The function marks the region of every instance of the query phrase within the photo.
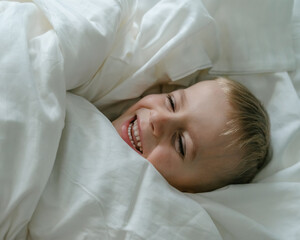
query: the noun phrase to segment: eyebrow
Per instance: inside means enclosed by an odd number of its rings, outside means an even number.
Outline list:
[[[191,161],[195,160],[196,155],[195,140],[194,142],[195,136],[194,138],[194,133],[188,132],[188,134],[191,140],[191,148],[190,146],[191,150],[190,149],[191,153],[191,158],[190,156]],[[188,104],[187,98],[184,90],[182,89],[178,90],[178,91],[180,99],[180,108],[183,108],[187,106]]]

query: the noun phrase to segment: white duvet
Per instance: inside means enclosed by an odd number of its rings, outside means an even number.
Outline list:
[[[299,1],[229,1],[225,4],[221,1],[164,0],[148,1],[67,0],[63,1],[0,1],[0,203],[0,239],[173,239],[300,239],[300,162],[299,144],[300,140],[300,90]],[[213,74],[227,74],[248,86],[265,104],[271,116],[274,159],[258,176],[252,184],[231,186],[210,193],[194,194],[184,194],[171,187],[147,161],[126,145],[116,132],[109,121],[94,105],[113,116],[121,112],[120,104],[127,100],[137,98],[148,88],[158,83],[187,84],[209,77]],[[210,68],[210,75],[201,75],[196,79],[187,76],[199,70]],[[255,11],[258,3],[261,11]]]

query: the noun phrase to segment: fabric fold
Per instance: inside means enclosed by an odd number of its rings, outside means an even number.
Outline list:
[[[0,53],[0,167],[0,239],[14,240],[19,236],[27,234],[27,227],[46,185],[54,164],[64,122],[65,110],[65,83],[62,75],[63,61],[56,36],[47,20],[35,5],[31,3],[0,2],[0,32],[1,38]]]

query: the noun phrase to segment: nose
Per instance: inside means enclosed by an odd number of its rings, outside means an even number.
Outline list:
[[[153,135],[157,137],[160,137],[164,135],[162,134],[167,134],[173,131],[174,132],[177,127],[178,123],[178,120],[175,116],[170,113],[161,111],[156,111],[152,110],[150,113],[150,124],[152,128]]]

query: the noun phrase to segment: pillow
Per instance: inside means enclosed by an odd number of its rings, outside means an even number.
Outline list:
[[[293,48],[291,25],[291,20],[293,8],[293,0],[262,0],[230,0],[226,1],[214,0],[203,0],[208,10],[208,11],[215,20],[219,34],[220,54],[216,61],[213,62],[213,66],[210,72],[213,74],[243,74],[287,71],[295,69],[295,60]]]

